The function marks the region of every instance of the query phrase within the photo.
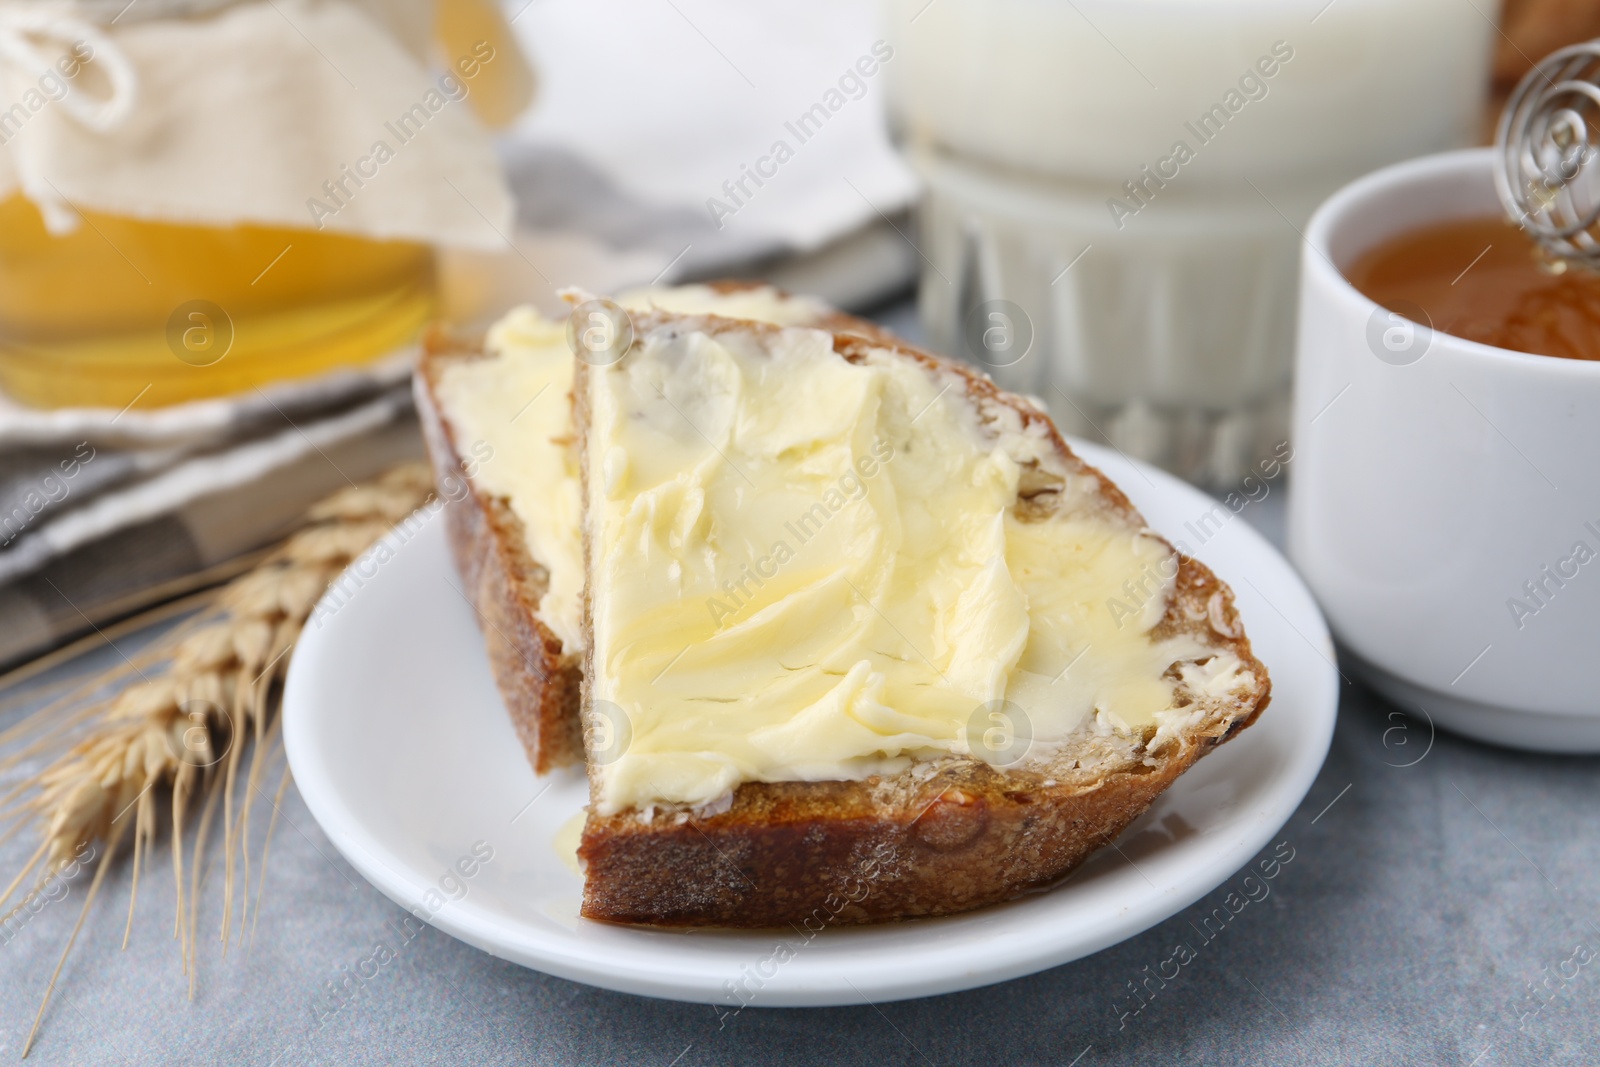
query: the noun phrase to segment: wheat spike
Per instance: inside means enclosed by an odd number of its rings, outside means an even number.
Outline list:
[[[250,818],[265,770],[279,749],[277,704],[289,655],[321,594],[352,560],[431,497],[431,475],[422,463],[396,467],[372,483],[336,492],[310,509],[305,524],[250,569],[214,592],[192,595],[206,606],[159,641],[100,676],[76,685],[0,736],[0,742],[23,746],[0,759],[0,770],[39,753],[66,750],[0,801],[12,805],[0,818],[17,820],[5,834],[32,822],[41,832],[40,846],[0,897],[0,907],[32,874],[35,888],[71,862],[80,846],[91,842],[105,845],[84,906],[57,968],[58,976],[126,830],[133,827],[133,874],[122,946],[131,938],[141,864],[148,864],[157,836],[155,805],[162,791],[171,799],[170,839],[176,900],[173,929],[192,1000],[198,971],[198,919],[206,838],[220,805],[223,916],[218,934],[225,955],[236,920],[240,944],[259,916],[265,884],[267,852],[290,775],[285,764],[255,870],[257,885],[253,909],[250,900]],[[87,701],[88,696],[136,678],[109,700]],[[30,1048],[56,982],[53,976],[28,1041]],[[202,804],[198,825],[190,831],[189,818],[197,795]],[[14,676],[27,678],[38,671],[22,667]],[[152,617],[174,614],[165,607],[152,610]],[[254,747],[247,764],[242,750]]]

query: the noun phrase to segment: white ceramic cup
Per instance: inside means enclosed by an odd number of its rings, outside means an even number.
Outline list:
[[[1382,169],[1345,187],[1321,206],[1308,226],[1302,259],[1293,430],[1296,449],[1289,507],[1289,552],[1325,610],[1347,660],[1403,709],[1475,738],[1520,748],[1564,752],[1600,752],[1600,363],[1517,353],[1438,333],[1395,316],[1355,290],[1342,274],[1360,254],[1389,237],[1435,221],[1502,214],[1492,181],[1492,149],[1474,149],[1425,157]]]

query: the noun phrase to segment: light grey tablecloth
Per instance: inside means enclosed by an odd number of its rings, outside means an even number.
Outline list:
[[[119,952],[130,877],[126,864],[108,882],[62,975],[31,1060],[44,1064],[610,1064],[974,1064],[1433,1064],[1463,1067],[1600,1061],[1600,759],[1523,756],[1438,734],[1429,750],[1427,732],[1355,682],[1345,685],[1332,752],[1310,795],[1279,836],[1293,851],[1264,900],[1247,906],[1207,943],[1194,930],[1245,872],[1158,927],[1092,957],[1023,979],[960,994],[872,1007],[745,1011],[720,1028],[714,1009],[616,994],[548,977],[493,958],[429,928],[403,944],[392,927],[403,913],[360,878],[323,836],[291,787],[273,846],[267,897],[252,944],[219,958],[220,895],[207,898],[195,1000],[189,1002],[170,923],[175,893],[164,848],[141,885],[133,940]],[[17,1056],[82,899],[87,877],[0,944],[0,1058]],[[324,984],[357,967],[381,939],[398,955],[331,1017]],[[1182,940],[1196,955],[1171,981],[1149,980]],[[10,874],[32,849],[20,838],[0,847],[0,874]],[[1276,535],[1280,494],[1245,513]],[[69,668],[78,673],[112,661],[110,649]],[[1139,1014],[1129,983],[1147,990]]]

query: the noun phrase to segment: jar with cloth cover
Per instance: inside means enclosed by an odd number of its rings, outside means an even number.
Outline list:
[[[492,0],[347,0],[0,0],[0,392],[36,407],[166,405],[405,355],[436,311],[435,250],[499,249],[510,232],[514,210],[487,130],[514,117],[531,98],[533,78]]]

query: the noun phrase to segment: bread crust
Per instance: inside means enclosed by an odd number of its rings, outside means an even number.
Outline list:
[[[483,636],[492,672],[514,728],[537,775],[582,761],[583,749],[579,714],[580,662],[540,618],[538,609],[550,583],[547,569],[529,554],[523,527],[506,498],[487,493],[470,477],[450,421],[443,416],[435,394],[440,374],[449,362],[484,357],[481,343],[463,343],[434,332],[425,341],[423,355],[414,378],[414,391],[425,442],[445,507],[447,535],[454,561]]]
[[[1082,766],[998,770],[982,760],[955,756],[917,763],[898,776],[857,781],[743,783],[721,811],[675,808],[588,815],[578,853],[587,875],[581,914],[595,920],[665,926],[778,927],[868,923],[962,912],[1054,885],[1126,827],[1196,760],[1255,721],[1270,700],[1270,680],[1244,633],[1229,589],[1204,564],[1181,554],[1173,596],[1152,638],[1191,633],[1218,651],[1231,650],[1254,676],[1254,685],[1226,700],[1196,701],[1197,718],[1156,752],[1149,750],[1155,727]],[[979,407],[1005,407],[1027,426],[1043,426],[1062,469],[1095,480],[1100,503],[1125,521],[1145,525],[1138,512],[1111,480],[1073,454],[1045,414],[1023,398],[1008,394],[971,368],[921,351],[869,324],[841,316],[830,324],[837,353],[858,363],[873,349],[889,349],[938,373],[955,374]],[[651,313],[635,316],[636,336],[672,323],[706,330],[772,332],[778,328],[705,316],[689,317]],[[590,370],[579,363],[574,399],[582,411]],[[585,420],[578,418],[579,448],[586,449]],[[592,627],[586,589],[585,628]],[[583,708],[591,702],[586,679]]]

